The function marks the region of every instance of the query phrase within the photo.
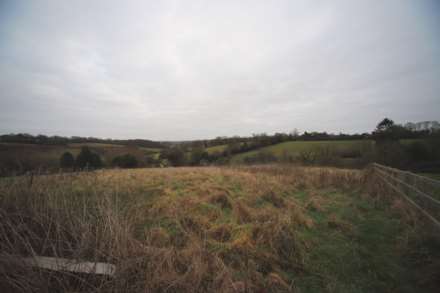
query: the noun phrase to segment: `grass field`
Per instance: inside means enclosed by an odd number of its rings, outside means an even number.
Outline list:
[[[76,156],[78,155],[83,146],[87,146],[94,152],[98,153],[105,163],[109,164],[115,156],[127,154],[132,154],[141,162],[144,160],[145,156],[153,156],[158,153],[161,149],[119,145],[113,144],[91,143],[74,143],[66,145],[46,145],[28,144],[6,143],[0,143],[0,166],[5,165],[9,162],[20,162],[20,164],[27,164],[38,167],[55,169],[59,168],[59,159],[64,152],[69,152]]]
[[[0,279],[0,284],[7,287],[13,284],[22,292],[47,288],[47,273],[29,270],[7,261],[9,255],[35,255],[70,257],[108,262],[118,266],[114,279],[100,282],[98,291],[127,292],[413,292],[436,292],[435,281],[438,275],[434,265],[438,265],[426,246],[427,241],[417,217],[399,200],[392,197],[377,184],[366,184],[364,172],[329,168],[310,168],[266,166],[262,167],[219,168],[215,167],[120,170],[111,170],[50,176],[6,178],[0,182],[0,245],[0,272],[9,279]],[[57,287],[65,286],[64,291],[90,291],[97,288],[91,281],[68,283],[65,275],[51,278]]]
[[[69,149],[70,148],[80,148],[85,146],[89,147],[98,148],[106,148],[119,147],[123,147],[123,145],[114,144],[98,143],[72,143],[68,144]]]
[[[296,157],[301,152],[307,150],[311,150],[324,147],[330,147],[335,149],[339,151],[343,151],[355,149],[359,149],[359,150],[373,147],[374,142],[370,140],[349,140],[345,141],[341,140],[342,141],[291,141],[278,144],[261,148],[251,151],[235,155],[231,158],[233,163],[239,163],[243,162],[244,158],[253,156],[257,154],[257,152],[264,151],[272,154],[279,158],[285,155]]]
[[[220,153],[224,151],[227,147],[226,143],[225,145],[219,145],[206,148],[206,151],[210,154],[216,153]]]

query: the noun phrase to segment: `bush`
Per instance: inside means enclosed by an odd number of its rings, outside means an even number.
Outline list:
[[[69,152],[65,152],[60,158],[60,167],[63,168],[70,169],[68,168],[73,168],[75,164],[75,160],[73,155]]]
[[[269,163],[275,162],[277,161],[277,157],[272,153],[268,151],[264,151],[264,150],[256,153],[255,155],[246,157],[244,159],[244,163],[248,164]]]
[[[149,155],[145,157],[144,162],[146,167],[159,167],[160,165],[160,160],[155,158],[154,156]]]
[[[429,148],[428,145],[422,142],[417,141],[412,143],[406,148],[407,152],[412,161],[418,162],[423,161],[427,161],[431,159],[431,153]]]
[[[338,151],[339,157],[342,158],[360,158],[362,157],[362,153],[361,149],[356,148],[352,147],[351,148],[343,149]]]
[[[86,168],[90,168],[94,169],[97,168],[101,168],[103,165],[101,159],[99,155],[90,151],[91,150],[87,147],[82,147],[81,151],[78,155],[76,159],[76,165],[81,169]]]
[[[195,166],[198,165],[206,165],[209,160],[209,155],[204,149],[200,148],[194,148],[191,153],[190,162],[190,164]]]
[[[311,149],[305,149],[301,151],[300,151],[298,155],[298,158],[300,162],[306,165],[312,164],[316,162],[316,159],[317,155],[315,151]]]
[[[398,168],[401,168],[407,164],[407,158],[404,152],[403,146],[401,145],[399,141],[376,141],[376,145],[375,152],[376,162],[386,165]]]
[[[112,162],[112,165],[115,166],[122,168],[134,168],[138,166],[138,161],[135,156],[134,156],[130,154],[126,154],[124,155],[115,157]]]
[[[186,161],[185,154],[183,150],[178,147],[172,147],[174,148],[165,149],[161,152],[160,157],[161,160],[167,160],[171,165],[176,166],[181,166],[185,165]]]

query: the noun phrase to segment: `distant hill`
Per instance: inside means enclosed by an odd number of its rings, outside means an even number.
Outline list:
[[[107,144],[116,145],[135,146],[149,148],[164,148],[165,146],[163,143],[155,141],[143,139],[129,139],[125,140],[117,139],[104,139],[92,137],[85,137],[71,136],[73,137],[54,136],[38,135],[34,136],[29,134],[21,133],[17,134],[12,134],[0,135],[0,142],[5,143],[15,143],[30,144],[53,145],[65,145],[73,143],[92,143]]]

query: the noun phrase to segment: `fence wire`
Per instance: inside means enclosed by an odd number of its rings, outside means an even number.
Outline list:
[[[429,219],[440,229],[440,181],[429,178],[412,173],[374,163],[373,168],[378,178],[380,178],[386,185],[404,198],[408,202]]]

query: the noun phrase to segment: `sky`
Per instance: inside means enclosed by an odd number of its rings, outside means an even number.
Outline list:
[[[410,121],[440,120],[440,0],[366,0],[242,1],[238,0],[162,1],[44,1],[0,0],[0,133],[22,133],[71,136],[92,136],[104,138],[140,138],[158,140],[185,140],[237,135],[246,136],[256,133],[289,132],[293,130],[358,133],[371,131],[382,118],[388,117],[399,123]]]

